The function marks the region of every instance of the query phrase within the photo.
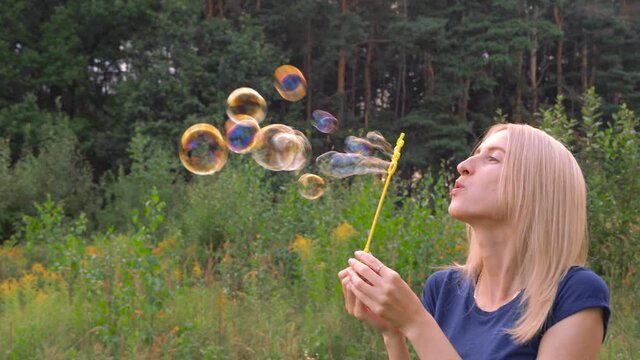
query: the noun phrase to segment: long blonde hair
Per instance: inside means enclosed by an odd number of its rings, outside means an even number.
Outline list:
[[[586,187],[583,175],[577,161],[566,147],[545,132],[523,124],[497,124],[490,128],[482,140],[499,131],[507,131],[508,136],[507,147],[499,187],[499,201],[505,212],[505,217],[514,227],[515,258],[520,266],[515,277],[526,286],[520,304],[523,312],[513,328],[506,330],[518,344],[525,343],[533,338],[542,328],[547,319],[556,295],[557,285],[572,265],[585,265],[588,251],[586,199]],[[466,262],[461,268],[467,277],[475,280],[482,268],[482,260],[471,228],[466,226],[470,244],[469,252]]]

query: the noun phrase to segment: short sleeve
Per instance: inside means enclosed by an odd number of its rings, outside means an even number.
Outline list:
[[[446,271],[437,271],[428,277],[423,288],[421,299],[421,301],[426,310],[433,316],[435,316],[436,306],[438,293],[439,293],[443,282],[446,275]]]
[[[610,315],[609,298],[610,296],[608,287],[604,280],[592,271],[581,267],[574,267],[561,279],[551,313],[546,325],[547,329],[562,320],[580,311],[591,308],[601,308],[603,312],[603,317],[604,333],[606,336],[608,322]]]

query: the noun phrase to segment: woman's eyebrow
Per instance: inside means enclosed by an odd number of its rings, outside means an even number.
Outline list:
[[[499,146],[490,146],[486,148],[486,151],[490,151],[497,150],[504,152],[506,152],[505,149]],[[476,155],[482,151],[484,149],[480,146],[474,151],[474,155]]]

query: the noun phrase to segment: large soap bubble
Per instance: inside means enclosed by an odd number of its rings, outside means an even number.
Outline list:
[[[238,120],[243,116],[249,116],[259,123],[266,117],[267,109],[267,104],[265,100],[256,90],[246,87],[242,87],[235,90],[228,96],[227,103],[227,114],[231,120]]]
[[[275,81],[274,85],[279,94],[286,100],[294,102],[303,98],[306,94],[306,80],[299,69],[291,65],[282,65],[275,70],[274,75]]]
[[[203,175],[213,174],[221,169],[226,163],[228,152],[227,146],[221,134],[218,129],[211,125],[206,123],[200,123],[192,126],[186,130],[182,136],[180,145],[179,156],[182,163],[185,168],[194,174]]]
[[[311,156],[311,146],[309,140],[299,131],[285,125],[279,124],[272,124],[261,129],[256,136],[256,143],[252,150],[252,156],[257,163],[266,169],[274,171],[294,171],[302,169],[308,163]]]

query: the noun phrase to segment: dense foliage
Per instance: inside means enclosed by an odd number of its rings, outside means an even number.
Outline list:
[[[416,291],[434,268],[464,259],[464,228],[445,214],[452,169],[486,127],[496,121],[529,122],[560,138],[577,157],[587,178],[591,245],[590,264],[612,286],[613,316],[603,358],[637,358],[640,354],[640,321],[637,316],[640,255],[639,147],[640,59],[632,50],[640,47],[640,7],[627,1],[576,0],[554,1],[340,1],[104,0],[38,1],[12,0],[0,4],[0,358],[303,358],[342,359],[383,358],[381,340],[343,312],[336,274],[354,249],[362,248],[382,186],[375,176],[328,181],[327,193],[317,201],[304,200],[296,191],[296,174],[267,172],[245,155],[231,156],[222,172],[201,178],[185,172],[175,154],[179,137],[189,124],[206,121],[222,129],[227,95],[238,86],[251,86],[270,103],[266,123],[283,123],[301,129],[312,142],[314,155],[340,147],[345,137],[379,129],[391,142],[401,131],[407,134],[405,149],[375,236],[373,251],[400,273]],[[307,97],[293,104],[280,98],[272,86],[273,69],[284,62],[298,66],[308,79]],[[310,111],[320,108],[334,113],[341,121],[340,131],[328,137],[311,130]]]

